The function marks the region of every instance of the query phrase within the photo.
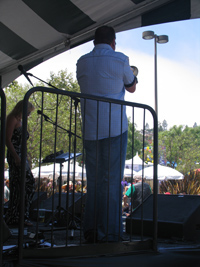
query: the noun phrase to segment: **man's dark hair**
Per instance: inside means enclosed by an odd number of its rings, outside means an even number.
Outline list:
[[[95,46],[97,44],[103,43],[108,44],[110,45],[115,38],[115,31],[112,27],[106,26],[102,26],[98,28],[97,29],[95,32],[95,37],[94,42]]]

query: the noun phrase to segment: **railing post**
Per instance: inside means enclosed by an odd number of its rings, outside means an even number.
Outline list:
[[[1,194],[0,201],[0,266],[3,266],[2,262],[3,244],[3,223],[4,205],[3,207],[4,201],[4,180],[5,154],[5,132],[6,112],[6,100],[4,92],[1,86],[1,75],[0,78],[0,87],[1,107],[1,115],[0,142],[0,152],[1,150],[0,157],[0,196]]]

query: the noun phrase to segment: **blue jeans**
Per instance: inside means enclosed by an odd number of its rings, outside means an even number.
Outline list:
[[[84,222],[84,229],[85,237],[87,232],[94,232],[98,241],[118,241],[121,236],[123,231],[122,222],[122,187],[121,183],[123,176],[125,163],[127,143],[127,131],[121,135],[116,137],[103,139],[96,141],[85,141],[86,161],[87,183],[87,194],[85,211]]]

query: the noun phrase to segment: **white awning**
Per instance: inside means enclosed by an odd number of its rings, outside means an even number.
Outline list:
[[[169,22],[200,17],[200,1],[194,0],[185,1],[175,0],[125,0],[121,1],[117,0],[86,0],[82,1],[78,0],[60,0],[52,1],[44,0],[40,1],[30,0],[5,0],[0,2],[0,34],[1,38],[0,47],[0,73],[2,84],[2,88],[6,86],[20,75],[18,65],[23,65],[24,69],[27,71],[45,61],[63,52],[87,42],[93,39],[96,28],[102,25],[108,25],[114,27],[116,32],[119,32],[140,27]]]

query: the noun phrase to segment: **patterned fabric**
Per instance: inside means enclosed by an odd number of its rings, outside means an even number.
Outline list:
[[[21,171],[21,167],[16,166],[15,163],[14,158],[13,158],[8,149],[7,155],[7,159],[9,166],[9,180],[10,198],[8,210],[5,217],[5,220],[7,224],[17,224],[19,220],[20,200],[20,187]],[[35,183],[30,167],[27,160],[26,161],[26,172],[25,193],[25,220],[29,219],[29,210],[32,199],[34,193]],[[22,127],[19,127],[13,131],[13,134],[11,140],[16,151],[20,158],[21,158],[21,151],[22,131]],[[29,134],[27,132],[27,139],[29,138]]]

